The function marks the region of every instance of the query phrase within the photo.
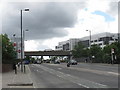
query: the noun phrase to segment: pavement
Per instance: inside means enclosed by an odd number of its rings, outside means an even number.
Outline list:
[[[2,88],[34,88],[32,80],[30,75],[31,73],[31,72],[28,65],[25,65],[25,73],[20,71],[22,70],[21,69],[17,67],[17,74],[13,73],[15,72],[13,71],[5,73],[2,73]]]

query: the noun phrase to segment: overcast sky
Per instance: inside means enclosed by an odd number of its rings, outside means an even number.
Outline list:
[[[46,2],[41,0],[27,0],[21,1],[23,0],[18,1],[14,0],[8,2],[8,0],[3,0],[0,6],[1,9],[2,7],[2,33],[7,33],[11,39],[14,33],[15,35],[16,33],[16,37],[20,37],[20,10],[25,10],[23,9],[28,8],[31,10],[28,12],[23,12],[23,30],[29,29],[29,31],[25,33],[25,43],[25,50],[28,51],[49,49],[47,48],[55,49],[55,46],[58,45],[58,41],[59,42],[67,40],[71,38],[80,38],[86,36],[90,35],[89,34],[86,30],[91,30],[93,35],[94,34],[104,32],[108,32],[117,33],[118,31],[118,0],[108,0],[76,0],[70,1],[62,0],[62,2],[58,0],[46,0]]]

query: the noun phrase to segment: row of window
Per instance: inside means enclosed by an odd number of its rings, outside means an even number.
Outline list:
[[[117,41],[118,39],[106,38],[107,39],[103,38],[105,39],[102,38],[102,39],[91,41],[91,43],[101,41],[111,41],[109,40],[114,41],[114,40]]]

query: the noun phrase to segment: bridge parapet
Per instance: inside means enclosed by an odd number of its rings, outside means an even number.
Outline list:
[[[71,56],[70,51],[26,51],[25,54],[25,56],[70,56],[70,54]]]

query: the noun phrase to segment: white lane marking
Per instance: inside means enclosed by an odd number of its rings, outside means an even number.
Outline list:
[[[64,74],[63,72],[59,72],[59,73]]]
[[[70,74],[66,74],[68,76],[72,76]]]
[[[57,75],[57,76],[61,78],[61,76]]]
[[[58,68],[60,70],[63,68]]]
[[[116,76],[120,75],[120,74],[113,72],[109,72],[97,70],[94,70],[86,68],[75,68],[71,67],[70,69],[75,69],[79,71],[87,71],[98,74],[102,74],[107,75],[111,74],[114,75],[118,75]],[[60,66],[63,67],[65,66]],[[54,64],[53,63],[53,65],[54,65]]]
[[[77,84],[86,88],[91,88],[87,86],[79,83],[77,83]]]
[[[90,82],[95,84],[97,85],[104,86],[102,87],[107,87],[107,85],[102,84],[94,82]]]
[[[107,73],[115,75],[120,75],[118,73],[112,72],[107,72]]]

